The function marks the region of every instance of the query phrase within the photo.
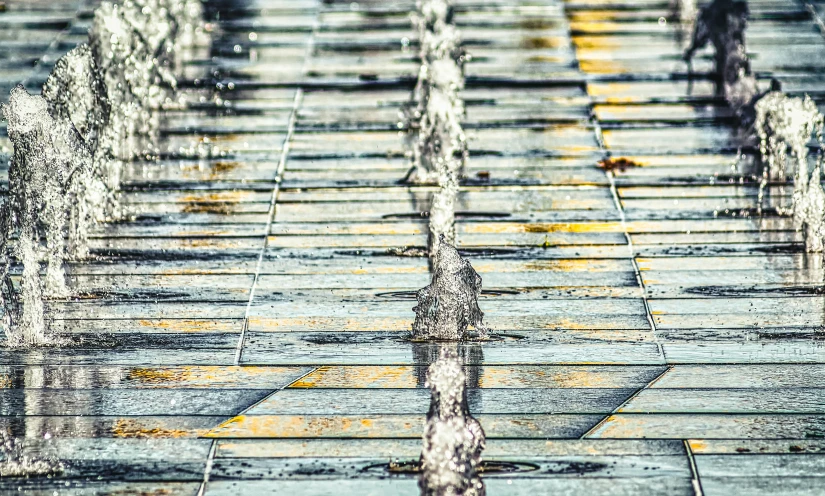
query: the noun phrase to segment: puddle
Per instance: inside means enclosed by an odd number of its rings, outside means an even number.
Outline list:
[[[59,301],[68,302],[80,300],[92,300],[137,301],[158,301],[167,300],[177,301],[184,300],[191,297],[189,293],[169,291],[170,292],[148,291],[118,292],[118,291],[101,290],[99,291],[83,291],[64,299],[53,299],[49,301]]]
[[[468,211],[455,211],[454,214],[456,218],[472,219],[475,218],[503,218],[510,217],[512,213],[500,212]],[[429,211],[422,211],[420,212],[396,213],[386,214],[381,217],[385,219],[408,218],[429,218],[430,214]]]
[[[389,299],[415,300],[417,295],[417,291],[393,291],[389,292],[376,293],[375,297]],[[511,290],[503,290],[482,290],[480,296],[482,298],[487,298],[508,295],[516,295],[521,294],[521,291]]]
[[[531,472],[538,470],[540,467],[535,464],[527,462],[496,461],[490,460],[488,461],[482,461],[477,470],[479,474],[501,474]],[[392,462],[385,464],[379,464],[371,465],[363,469],[364,472],[383,472],[391,474],[407,474],[416,475],[422,473],[419,461],[403,461],[401,462]]]
[[[548,468],[542,471],[544,473],[560,475],[582,475],[600,472],[609,467],[607,464],[598,462],[584,462],[572,461],[570,462],[550,462],[547,464]]]

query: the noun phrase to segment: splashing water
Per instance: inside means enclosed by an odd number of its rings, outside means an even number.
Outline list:
[[[150,109],[150,95],[155,96],[161,91],[152,84],[155,79],[150,57],[150,50],[145,41],[129,22],[124,11],[129,8],[103,2],[95,12],[93,23],[89,33],[89,44],[100,71],[110,109],[108,124],[99,139],[100,155],[107,155],[108,159],[99,164],[102,168],[99,173],[106,185],[107,195],[105,218],[117,218],[121,216],[117,193],[120,189],[123,161],[132,159],[147,148],[146,143],[152,142],[159,125]]]
[[[17,257],[24,263],[24,316],[30,312],[26,309],[35,293],[39,295],[39,251],[41,238],[45,236],[48,262],[45,279],[45,295],[55,297],[69,296],[65,281],[64,263],[66,248],[64,237],[69,230],[69,219],[82,217],[84,208],[83,178],[91,171],[91,155],[85,143],[71,122],[55,120],[51,117],[46,100],[38,95],[31,95],[20,85],[11,91],[9,104],[2,107],[4,117],[8,122],[8,133],[14,147],[9,173],[9,199],[7,203],[10,224],[18,235]]]
[[[441,185],[440,189],[432,195],[430,199],[429,220],[428,252],[433,262],[442,242],[452,245],[456,245],[455,213],[455,204],[458,192],[458,185],[453,176],[449,175],[447,183]]]
[[[467,156],[466,138],[460,123],[465,111],[459,92],[464,88],[464,64],[468,57],[461,47],[460,31],[452,23],[452,6],[443,0],[418,1],[418,14],[414,16],[413,21],[419,32],[421,66],[417,83],[412,95],[412,103],[404,110],[405,122],[399,125],[407,130],[407,140],[411,150],[413,164],[406,180],[419,183],[432,182],[444,182],[443,174],[462,174]]]
[[[180,55],[195,47],[207,45],[209,41],[206,25],[204,21],[204,8],[201,0],[164,0],[174,25],[173,35],[171,39],[171,45],[173,57],[172,65],[176,73],[182,71],[181,59]]]
[[[752,106],[759,93],[757,82],[751,71],[745,43],[745,33],[749,13],[747,3],[742,0],[715,0],[702,8],[696,19],[691,42],[683,57],[689,64],[696,51],[711,43],[715,51],[715,65],[717,93],[723,96],[740,120],[748,120],[748,114],[752,112]]]
[[[174,99],[177,82],[174,72],[178,64],[177,53],[183,48],[193,45],[204,33],[201,2],[195,0],[129,0],[120,5],[104,2],[96,10],[89,36],[89,45],[99,71],[100,86],[105,89],[110,110],[107,124],[98,139],[101,150],[95,155],[109,159],[98,161],[98,176],[105,183],[108,194],[105,212],[107,218],[122,217],[115,192],[120,189],[123,162],[141,156],[155,154],[160,124],[158,111],[162,108],[180,106],[181,102]]]
[[[107,91],[99,69],[89,45],[84,43],[79,45],[57,61],[52,72],[43,87],[42,96],[48,101],[50,112],[55,119],[63,119],[71,121],[91,149],[96,149],[100,133],[107,125],[110,108],[107,98]]]
[[[431,283],[417,293],[417,305],[414,309],[416,316],[412,330],[412,340],[449,340],[460,341],[466,339],[468,326],[472,325],[482,339],[488,338],[488,330],[483,324],[483,313],[479,308],[477,300],[480,294],[482,281],[469,262],[461,257],[456,249],[441,236],[439,240],[437,251],[434,258],[434,268]]]
[[[7,429],[0,429],[0,478],[5,477],[24,477],[47,476],[57,475],[64,471],[62,463],[55,459],[34,459],[25,454],[22,442],[13,437]]]
[[[19,295],[15,289],[11,277],[11,263],[13,254],[11,252],[11,243],[13,232],[11,228],[7,203],[3,203],[0,207],[0,226],[2,230],[0,238],[0,307],[3,311],[2,322],[2,327],[7,341],[10,346],[21,346],[23,339],[18,330],[22,310]]]
[[[116,159],[127,160],[152,151],[152,144],[156,141],[159,124],[157,110],[163,106],[176,86],[176,79],[167,67],[166,57],[169,51],[166,40],[170,33],[169,20],[161,20],[166,17],[165,9],[153,8],[140,8],[135,2],[126,2],[121,7],[104,1],[96,11],[92,27],[89,33],[90,45],[102,73],[111,108],[109,126],[112,130],[106,144]]]
[[[149,48],[150,53],[161,74],[170,84],[175,85],[174,76],[164,71],[174,71],[179,68],[176,55],[182,50],[198,43],[204,32],[202,3],[198,0],[128,0],[123,3],[124,14],[130,23],[141,36]]]
[[[804,229],[806,234],[806,246],[809,251],[823,251],[822,217],[825,213],[825,202],[820,181],[820,166],[816,167],[812,175],[808,175],[808,144],[814,136],[822,147],[823,126],[825,120],[814,102],[807,96],[800,98],[789,97],[782,92],[776,91],[767,94],[756,103],[755,129],[759,139],[759,147],[763,165],[763,172],[760,184],[758,203],[761,209],[766,187],[771,178],[785,180],[789,158],[795,167],[793,201],[793,213],[795,223],[798,229]]]
[[[87,240],[90,223],[104,220],[109,207],[114,201],[114,191],[108,188],[107,169],[111,158],[106,148],[99,145],[101,137],[106,133],[111,111],[103,78],[88,44],[81,44],[57,61],[53,71],[44,85],[42,94],[49,104],[50,115],[64,126],[74,125],[92,153],[92,164],[77,171],[75,198],[78,208],[72,217],[69,232],[69,253],[76,258],[85,258],[88,254]]]
[[[825,192],[821,185],[821,164],[817,164],[809,179],[809,182],[804,192],[797,196],[795,188],[794,219],[796,227],[803,232],[807,252],[825,252]]]
[[[423,496],[442,496],[446,495],[479,496],[485,495],[485,487],[477,472],[481,464],[481,454],[485,447],[485,434],[479,422],[470,415],[466,397],[465,376],[461,364],[455,352],[446,348],[441,350],[439,359],[428,368],[426,384],[431,390],[431,401],[423,436],[423,448],[420,460],[422,473],[419,484]]]

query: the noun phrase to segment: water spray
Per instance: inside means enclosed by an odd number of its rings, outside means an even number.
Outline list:
[[[3,328],[9,346],[28,346],[58,343],[47,336],[43,298],[64,298],[71,295],[65,276],[65,260],[87,258],[90,225],[122,216],[118,201],[123,161],[152,154],[159,130],[158,110],[175,104],[177,50],[193,46],[204,32],[200,0],[126,0],[121,6],[104,1],[95,12],[88,44],[81,44],[58,61],[43,88],[42,96],[29,94],[21,85],[12,90],[8,104],[1,107],[14,150],[9,169],[9,194],[0,214],[2,233],[0,252],[0,301],[3,307]],[[12,258],[22,263],[23,271],[19,295],[15,290],[10,274]],[[46,260],[45,276],[41,279],[41,261]]]
[[[31,457],[25,453],[22,441],[14,437],[7,428],[0,428],[0,478],[9,477],[30,477],[47,476],[49,477],[61,474],[65,469],[62,463],[56,459],[43,459]]]
[[[481,292],[482,279],[467,260],[463,259],[455,248],[445,240],[443,236],[439,238],[438,249],[435,254],[433,272],[431,283],[417,292],[417,305],[414,309],[416,316],[412,330],[412,340],[441,340],[462,341],[468,338],[468,326],[474,327],[480,339],[487,339],[489,330],[483,324],[483,314],[478,305],[478,298]]]
[[[756,103],[755,129],[758,137],[763,166],[759,192],[758,204],[761,209],[767,184],[773,178],[784,181],[787,176],[787,167],[789,160],[795,167],[793,201],[791,210],[779,209],[779,213],[786,214],[793,213],[795,227],[804,231],[807,252],[821,252],[825,243],[825,233],[822,229],[823,219],[825,215],[825,196],[821,184],[820,163],[815,167],[812,174],[808,174],[809,141],[815,137],[821,148],[823,143],[823,126],[825,120],[814,102],[807,95],[803,98],[790,97],[780,91],[775,91],[767,94]]]
[[[745,34],[749,12],[747,4],[744,0],[715,0],[700,10],[695,22],[691,43],[684,53],[684,59],[689,65],[696,51],[711,43],[715,52],[715,79],[717,95],[724,97],[740,121],[748,121],[755,101],[759,95],[758,85],[750,67],[745,41]]]
[[[422,473],[419,483],[422,496],[484,496],[486,492],[483,482],[478,474],[482,462],[481,455],[485,447],[485,434],[481,424],[469,413],[465,384],[466,379],[458,355],[450,348],[443,348],[438,359],[428,369],[426,385],[431,391],[431,401],[423,436],[423,448],[420,460]]]
[[[86,144],[71,122],[56,120],[49,114],[47,101],[39,95],[31,95],[20,85],[11,91],[9,103],[1,106],[3,116],[8,122],[8,133],[14,148],[9,170],[9,197],[4,206],[6,223],[6,244],[16,237],[10,251],[23,265],[23,276],[21,286],[23,309],[20,322],[11,322],[6,332],[10,344],[44,344],[46,340],[42,297],[69,297],[64,267],[67,254],[66,237],[79,241],[69,233],[70,219],[76,219],[84,215],[84,200],[83,177],[91,169],[92,159]],[[44,250],[47,264],[44,281],[40,276],[40,261]]]
[[[464,104],[458,93],[464,88],[464,64],[468,58],[461,46],[460,32],[452,22],[452,4],[442,0],[420,0],[417,5],[419,10],[413,18],[413,22],[419,33],[421,67],[410,105],[405,110],[405,121],[401,126],[407,130],[407,139],[411,149],[412,167],[405,180],[416,183],[442,182],[442,175],[449,173],[462,174],[467,155],[466,137],[460,124],[465,112]]]

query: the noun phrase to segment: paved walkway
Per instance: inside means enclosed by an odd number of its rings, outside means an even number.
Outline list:
[[[72,267],[71,276],[83,297],[49,304],[57,331],[85,336],[87,347],[20,352],[0,349],[0,426],[27,440],[29,452],[62,458],[66,471],[56,479],[0,480],[0,493],[22,488],[29,494],[86,494],[134,491],[150,494],[418,494],[415,478],[388,475],[380,464],[417,458],[429,398],[422,379],[439,346],[404,341],[413,319],[413,291],[429,283],[427,260],[396,254],[426,244],[426,212],[432,188],[397,185],[409,166],[397,127],[399,105],[407,100],[418,63],[407,1],[248,0],[221,7],[212,48],[191,55],[186,92],[201,105],[164,115],[163,160],[129,165],[126,198],[136,218],[101,229],[92,242],[100,259]],[[751,148],[741,148],[727,110],[703,75],[712,67],[708,55],[693,62],[698,78],[689,82],[681,57],[680,25],[666,1],[459,1],[456,18],[473,59],[467,67],[467,128],[471,152],[468,178],[459,196],[458,243],[485,281],[481,307],[501,340],[460,346],[468,371],[470,408],[487,432],[486,459],[530,462],[537,470],[486,477],[488,494],[812,495],[825,493],[825,348],[822,344],[825,274],[821,255],[806,255],[789,218],[753,215],[757,194]],[[765,0],[752,2],[748,45],[763,88],[775,76],[787,91],[823,99],[825,44],[805,3]],[[0,15],[0,90],[26,78],[36,88],[49,70],[30,67],[45,52],[61,54],[83,39],[91,10],[60,2],[6,0]],[[218,159],[180,159],[174,151],[216,148],[227,153]],[[792,187],[778,183],[769,189],[772,205],[788,204]]]

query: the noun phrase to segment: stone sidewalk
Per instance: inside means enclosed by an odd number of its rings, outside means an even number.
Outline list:
[[[410,166],[396,125],[417,73],[417,44],[408,17],[413,1],[214,0],[213,45],[190,55],[183,89],[194,103],[187,111],[165,112],[161,160],[128,165],[125,198],[135,218],[100,228],[92,241],[97,259],[70,268],[79,298],[49,303],[54,329],[86,339],[84,347],[17,351],[0,348],[0,427],[26,439],[29,453],[61,458],[66,470],[54,479],[0,479],[0,491],[30,494],[399,494],[419,494],[415,477],[386,472],[387,461],[417,459],[429,395],[422,382],[439,345],[408,342],[415,290],[429,283],[427,261],[403,250],[426,245],[430,187],[398,184]],[[695,59],[691,78],[681,57],[685,27],[666,0],[460,0],[455,14],[468,50],[465,129],[470,140],[469,172],[458,199],[458,244],[485,282],[481,307],[498,340],[458,346],[467,365],[470,408],[487,432],[486,460],[521,462],[523,471],[486,476],[488,494],[816,495],[825,493],[825,270],[821,255],[807,255],[789,217],[755,214],[758,187],[752,147],[742,146],[729,112],[707,78],[712,56]],[[815,21],[816,3],[764,0],[749,2],[752,15],[747,40],[762,87],[777,77],[787,92],[825,101],[825,43]],[[4,94],[21,79],[37,89],[53,61],[84,38],[94,3],[5,0],[0,11],[0,87]],[[792,184],[771,184],[771,205],[789,204]],[[225,152],[220,158],[181,158],[211,148]],[[0,127],[3,172],[11,145]]]

